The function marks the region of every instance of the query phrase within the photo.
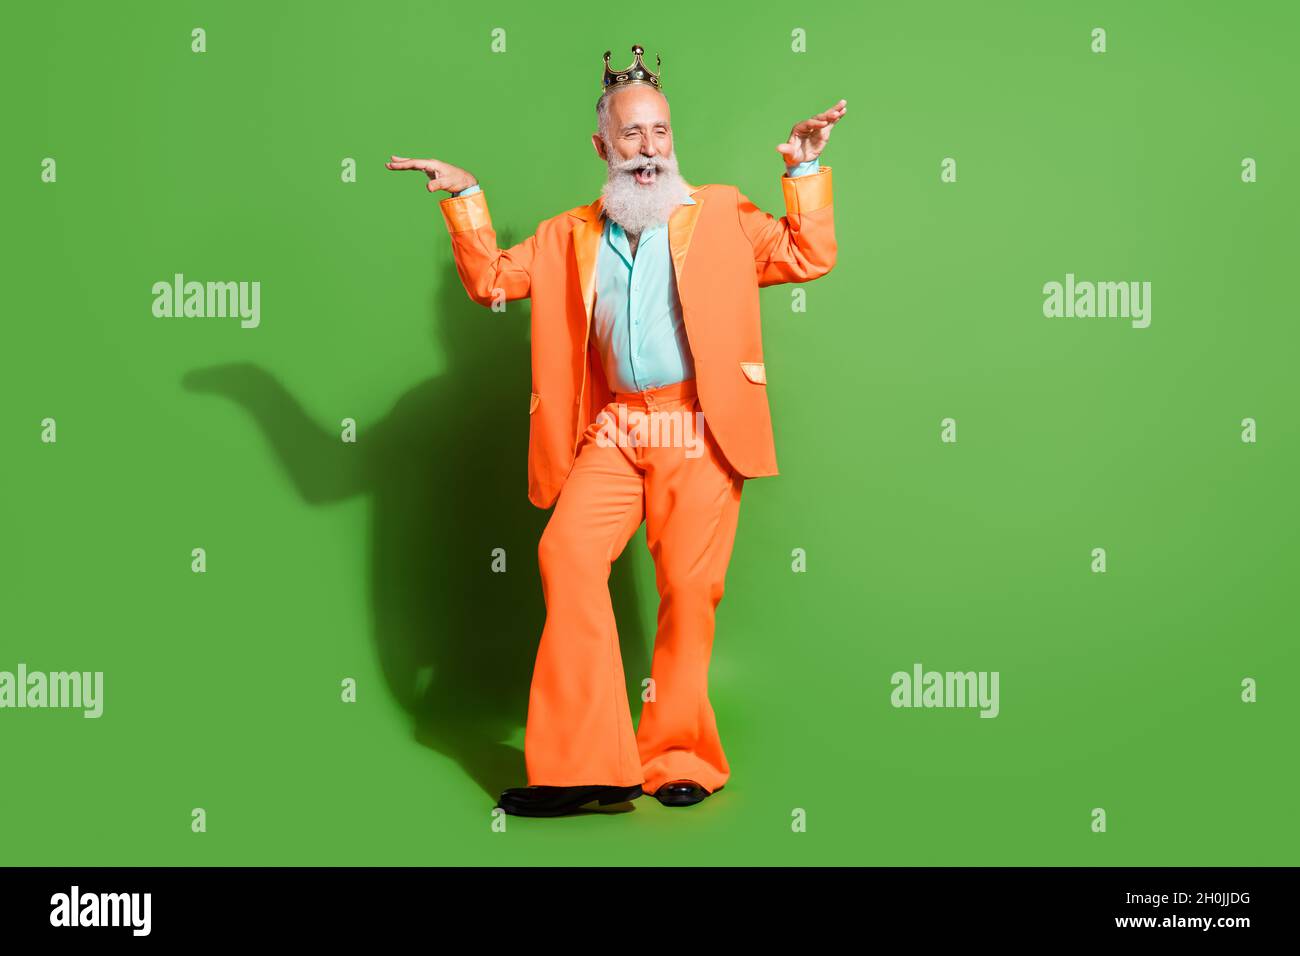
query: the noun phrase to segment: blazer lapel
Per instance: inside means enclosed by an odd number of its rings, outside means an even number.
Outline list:
[[[693,233],[702,205],[700,198],[696,198],[701,188],[693,188],[690,194],[695,201],[691,204],[682,204],[671,216],[668,223],[669,241],[679,292],[687,259],[687,255]]]
[[[596,265],[600,241],[603,231],[603,220],[601,214],[602,198],[597,198],[594,202],[572,212],[580,221],[574,225],[572,232],[573,247],[585,309],[588,329],[593,315]]]

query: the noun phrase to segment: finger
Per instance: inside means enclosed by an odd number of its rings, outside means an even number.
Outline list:
[[[390,169],[419,169],[427,172],[436,170],[435,162],[431,160],[415,159],[406,159],[388,163]]]
[[[834,106],[818,115],[818,117],[832,123],[842,116],[846,110],[845,101],[842,100]]]
[[[810,135],[815,130],[828,125],[827,121],[811,118],[796,124],[791,134],[803,137]]]

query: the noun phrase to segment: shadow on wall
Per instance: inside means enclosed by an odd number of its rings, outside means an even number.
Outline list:
[[[456,761],[494,800],[502,789],[526,783],[523,752],[507,743],[525,724],[531,671],[544,621],[544,605],[537,563],[537,545],[549,515],[527,501],[528,402],[530,370],[527,302],[511,303],[503,316],[469,300],[449,259],[432,301],[432,330],[447,359],[447,373],[411,386],[379,423],[358,422],[356,445],[343,444],[336,429],[321,427],[270,372],[249,363],[236,363],[190,370],[181,381],[188,391],[221,395],[242,406],[260,428],[306,503],[323,506],[362,494],[371,498],[373,516],[369,558],[374,642],[388,689],[412,717],[419,742]],[[614,566],[610,583],[635,719],[640,699],[640,676],[649,672],[649,650],[640,612],[634,566],[625,554]],[[507,573],[492,572],[492,551],[506,549]]]

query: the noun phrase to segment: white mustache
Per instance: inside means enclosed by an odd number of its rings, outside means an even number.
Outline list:
[[[638,156],[623,160],[619,160],[611,165],[612,171],[622,173],[631,173],[646,167],[653,167],[656,172],[662,172],[669,168],[669,163],[661,157],[644,157]]]

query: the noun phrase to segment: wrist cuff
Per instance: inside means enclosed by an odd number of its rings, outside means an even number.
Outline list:
[[[485,194],[481,191],[447,198],[441,201],[440,206],[448,231],[454,233],[471,231],[491,224]]]
[[[787,211],[793,214],[808,213],[832,205],[832,193],[831,166],[823,164],[817,172],[797,177],[786,176],[780,177]]]

